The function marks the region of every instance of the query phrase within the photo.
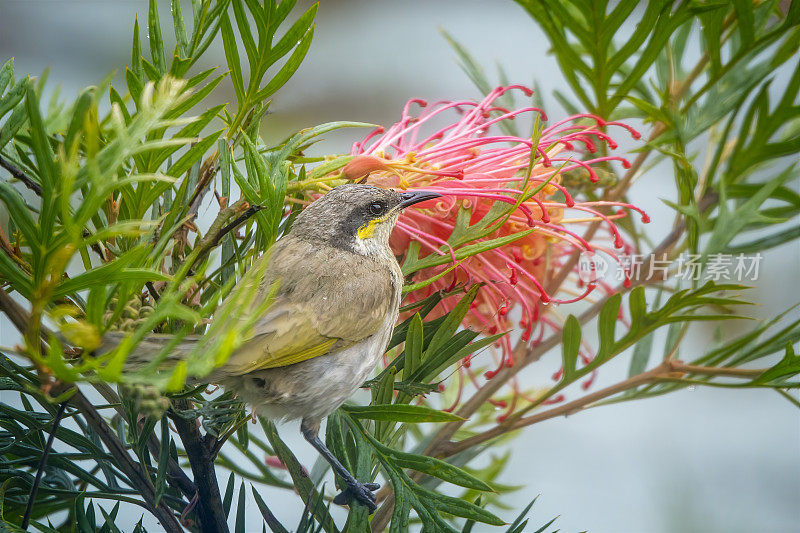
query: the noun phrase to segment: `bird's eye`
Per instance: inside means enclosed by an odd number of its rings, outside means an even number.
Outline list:
[[[382,202],[374,202],[368,205],[368,210],[371,216],[380,216],[385,212],[386,208],[386,204]]]

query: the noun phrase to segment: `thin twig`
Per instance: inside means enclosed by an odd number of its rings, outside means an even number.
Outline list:
[[[148,281],[147,280],[146,285],[150,294],[155,302],[159,302],[160,296],[154,285],[152,281]]]
[[[0,155],[0,165],[4,168],[16,179],[23,183],[27,187],[39,196],[41,196],[43,191],[41,185],[28,176],[20,169],[12,163]]]
[[[88,246],[99,256],[102,261],[107,262],[110,260],[107,253],[105,253],[103,248],[100,247],[99,243],[95,242]],[[92,236],[91,231],[90,233],[87,229],[83,229],[82,234],[83,238],[88,238]]]
[[[25,530],[28,528],[34,504],[47,462],[50,452],[53,446],[57,430],[65,412],[68,402],[64,401],[60,405],[58,410],[53,420],[53,425],[51,431],[43,449],[37,469],[36,475],[30,491],[29,498],[21,524],[21,528]]]
[[[661,375],[668,371],[668,365],[662,364],[644,373],[636,375],[621,382],[545,411],[530,416],[517,419],[505,424],[501,424],[481,433],[457,442],[449,442],[441,448],[440,456],[449,456],[497,437],[511,431],[558,416],[568,416],[586,408],[590,404],[623,391],[643,385],[651,382]]]
[[[440,456],[450,456],[483,443],[506,433],[553,418],[560,416],[569,416],[587,408],[598,401],[636,387],[657,381],[674,379],[676,374],[697,374],[743,378],[753,378],[762,374],[767,369],[748,369],[721,367],[708,367],[689,364],[676,360],[664,360],[661,364],[648,371],[644,372],[601,390],[592,393],[551,409],[526,417],[519,418],[497,426],[486,431],[457,442],[449,442],[444,446]]]
[[[673,372],[677,372],[689,374],[702,374],[712,376],[720,376],[744,378],[754,378],[759,376],[767,370],[766,368],[756,369],[752,369],[729,367],[711,367],[689,364],[676,360],[669,360],[670,370]]]
[[[191,264],[187,264],[190,272],[194,265],[203,260],[206,254],[210,252],[214,247],[218,246],[224,236],[235,229],[264,207],[257,204],[252,205],[244,199],[240,200],[222,209],[218,214],[205,236],[200,239],[192,253],[194,257],[190,260]],[[238,215],[232,222],[226,223],[233,217]]]
[[[147,509],[158,519],[165,531],[172,533],[181,533],[182,529],[171,510],[162,502],[158,506],[154,505],[154,488],[150,479],[131,458],[125,446],[90,401],[78,389],[68,401],[77,408],[96,432],[110,453],[114,457],[119,468],[127,477],[133,487],[143,498]],[[0,290],[0,309],[7,315],[14,326],[21,331],[25,331],[32,319],[29,313],[20,305],[4,290]],[[56,395],[64,391],[60,390],[63,384],[56,383],[51,385],[51,393]],[[41,335],[53,334],[42,327]]]
[[[219,244],[222,238],[228,233],[234,230],[248,219],[264,208],[265,207],[254,203],[243,213],[232,222],[220,229],[212,238],[210,246],[215,247]]]
[[[0,311],[3,311],[7,316],[16,329],[22,333],[26,331],[30,317],[29,313],[4,290],[0,290]]]
[[[220,155],[215,150],[202,164],[200,169],[198,182],[188,202],[190,207],[188,213],[193,216],[196,215],[203,200],[219,168],[218,160]]]
[[[79,390],[68,400],[78,408],[86,420],[97,433],[103,443],[115,459],[119,468],[128,478],[133,487],[143,498],[148,509],[158,520],[163,528],[170,533],[182,533],[183,530],[173,512],[163,501],[155,506],[155,490],[150,478],[142,471],[139,465],[129,455],[127,449],[93,405]]]

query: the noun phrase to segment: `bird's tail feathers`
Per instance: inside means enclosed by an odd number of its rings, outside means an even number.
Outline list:
[[[148,364],[162,352],[166,346],[174,341],[174,335],[150,334],[140,341],[128,356],[125,365],[126,370],[135,370]],[[184,359],[194,348],[201,337],[197,335],[188,335],[180,340],[176,345],[172,347],[162,363],[165,366],[170,366]],[[103,337],[103,341],[97,353],[105,353],[119,346],[131,334],[124,332],[107,332]]]

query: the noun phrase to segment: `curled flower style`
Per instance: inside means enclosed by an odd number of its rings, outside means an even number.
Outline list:
[[[479,102],[463,101],[439,102],[429,106],[423,100],[411,100],[404,107],[400,121],[386,129],[378,128],[351,148],[352,159],[343,169],[343,177],[387,188],[432,190],[446,195],[405,210],[390,243],[396,254],[423,264],[428,256],[441,256],[437,264],[413,272],[413,282],[434,281],[406,295],[408,303],[420,300],[435,291],[479,283],[483,284],[464,323],[489,334],[512,330],[512,311],[522,330],[522,341],[537,343],[547,329],[558,326],[543,317],[541,305],[576,302],[590,294],[597,286],[597,281],[566,283],[552,293],[546,288],[547,281],[576,251],[599,252],[617,258],[619,249],[627,246],[614,221],[626,215],[626,210],[637,210],[645,223],[648,216],[635,206],[617,202],[577,200],[562,183],[564,175],[583,175],[594,183],[612,160],[630,167],[624,158],[605,154],[618,146],[606,131],[620,129],[638,140],[639,134],[629,126],[587,114],[576,115],[547,126],[545,113],[534,106],[511,110],[496,105],[497,99],[510,90],[519,90],[530,96],[533,92],[522,86],[498,87]],[[534,125],[542,124],[529,139],[501,132],[499,126],[522,115],[534,116]],[[588,242],[578,234],[577,227],[599,220],[605,228],[594,242]],[[502,350],[501,365],[513,365],[511,343],[508,334],[499,340]],[[444,300],[433,316],[447,313],[457,301],[457,296]],[[482,252],[472,255],[461,248],[476,243],[486,244]]]

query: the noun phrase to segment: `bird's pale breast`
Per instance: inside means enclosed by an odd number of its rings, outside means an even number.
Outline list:
[[[251,404],[259,415],[273,419],[324,418],[346,401],[363,383],[370,376],[385,350],[397,319],[402,285],[402,275],[396,262],[392,259],[387,273],[391,278],[392,292],[391,301],[381,326],[375,333],[347,347],[288,366],[251,372],[240,376],[230,376],[224,379],[223,385],[237,392],[240,398]],[[359,308],[360,302],[351,301],[351,307]]]

